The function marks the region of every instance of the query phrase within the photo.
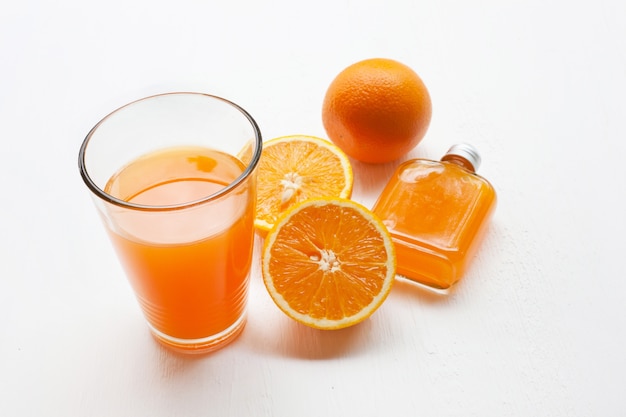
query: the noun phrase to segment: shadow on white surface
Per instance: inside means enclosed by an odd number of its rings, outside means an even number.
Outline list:
[[[458,283],[445,292],[440,292],[431,290],[422,285],[413,282],[405,278],[397,277],[392,291],[396,294],[400,293],[405,296],[409,296],[415,299],[416,302],[431,304],[440,303],[446,303],[456,292],[459,285],[462,285],[462,281]]]
[[[366,350],[372,349],[376,345],[372,341],[372,337],[376,313],[368,319],[358,324],[348,328],[337,330],[321,330],[308,327],[293,320],[277,310],[276,317],[258,324],[249,322],[241,338],[241,342],[258,354],[298,359],[319,360],[332,359],[349,356],[359,356]]]

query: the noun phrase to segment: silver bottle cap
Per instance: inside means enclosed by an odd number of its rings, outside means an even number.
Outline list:
[[[481,159],[480,155],[477,149],[473,145],[466,143],[460,143],[454,145],[450,147],[446,154],[446,155],[455,155],[463,158],[467,160],[473,167],[476,172],[481,164]]]

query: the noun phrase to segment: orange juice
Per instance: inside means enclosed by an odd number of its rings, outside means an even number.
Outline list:
[[[397,274],[436,290],[447,290],[463,276],[479,245],[496,204],[496,193],[489,182],[475,173],[480,161],[478,154],[468,145],[463,144],[451,148],[441,161],[418,159],[406,162],[397,168],[372,210],[387,226],[396,246]]]
[[[105,189],[108,194],[132,204],[139,205],[136,210],[122,209],[111,212],[109,221],[105,221],[112,241],[154,335],[165,344],[182,349],[193,349],[204,343],[208,337],[224,338],[242,329],[245,318],[244,312],[253,245],[254,197],[254,181],[244,181],[223,196],[207,202],[198,201],[210,195],[224,191],[229,184],[243,173],[245,168],[241,161],[225,153],[201,147],[177,147],[145,155],[123,168],[110,178]],[[166,207],[174,205],[186,205],[182,208]],[[151,206],[150,210],[145,210],[140,206]]]

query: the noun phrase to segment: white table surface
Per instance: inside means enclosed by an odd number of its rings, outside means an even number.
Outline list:
[[[624,273],[626,117],[626,2],[619,0],[582,1],[342,0],[312,2],[111,0],[102,2],[25,0],[3,2],[0,13],[0,214],[0,416],[626,416],[626,278]],[[370,320],[347,330],[324,333],[295,324],[277,309],[263,287],[256,259],[252,277],[248,327],[234,344],[209,356],[194,359],[173,355],[153,341],[77,171],[77,151],[86,132],[105,114],[126,102],[155,93],[186,90],[219,94],[241,104],[257,119],[265,138],[300,133],[326,137],[321,120],[321,103],[328,84],[341,69],[358,60],[379,56],[397,59],[414,68],[426,82],[433,99],[433,120],[424,141],[406,157],[439,158],[453,142],[468,141],[478,146],[484,159],[480,172],[496,186],[500,201],[488,235],[469,273],[450,296],[436,296],[401,282]],[[399,161],[375,167],[355,162],[354,199],[370,207]]]

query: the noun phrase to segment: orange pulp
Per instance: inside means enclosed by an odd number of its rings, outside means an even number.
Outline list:
[[[222,341],[242,329],[253,243],[254,202],[253,181],[245,181],[221,199],[178,210],[148,211],[121,209],[110,214],[111,218],[107,223],[112,241],[154,335],[160,342],[182,349],[196,349]],[[181,204],[198,200],[221,190],[243,173],[244,165],[231,155],[199,147],[181,147],[153,153],[138,159],[121,170],[110,179],[104,191],[130,203],[153,206]]]

